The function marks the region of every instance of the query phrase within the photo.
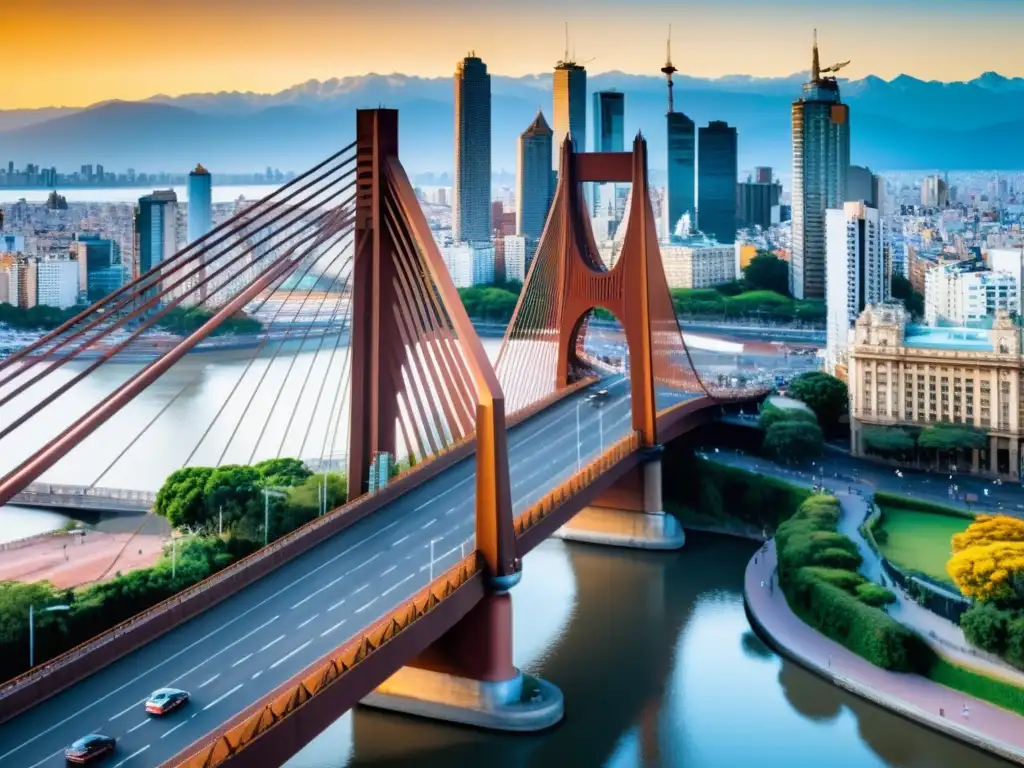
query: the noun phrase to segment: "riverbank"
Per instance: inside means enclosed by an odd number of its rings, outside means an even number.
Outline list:
[[[80,528],[75,533],[60,531],[37,535],[4,545],[0,550],[0,581],[16,581],[24,583],[47,581],[59,589],[67,589],[107,580],[118,574],[154,565],[160,558],[169,533],[165,521],[152,515],[122,519],[109,526],[102,523],[95,527]]]
[[[806,625],[790,608],[781,589],[774,589],[776,561],[774,541],[770,541],[747,564],[744,577],[744,601],[751,624],[768,644],[780,654],[838,686],[909,719],[963,742],[1024,766],[1024,731],[1021,716],[932,682],[920,676],[890,672],[877,667]]]

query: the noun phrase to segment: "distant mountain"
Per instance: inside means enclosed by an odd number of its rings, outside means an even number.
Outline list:
[[[385,106],[401,109],[401,157],[411,172],[448,172],[452,166],[452,79],[370,74],[362,76],[302,83],[275,94],[231,92],[153,97],[143,102],[110,102],[79,110],[57,109],[0,111],[0,163],[37,163],[69,170],[85,163],[145,171],[186,169],[200,160],[215,172],[248,172],[267,166],[302,171],[353,138],[355,108]],[[968,82],[923,81],[903,74],[890,81],[875,77],[841,83],[844,100],[851,105],[852,161],[877,169],[1024,168],[1024,80],[988,72]],[[676,104],[700,125],[717,118],[739,127],[741,168],[770,164],[786,174],[790,164],[790,105],[806,75],[798,73],[788,77],[767,79],[740,75],[711,79],[678,77],[675,92]],[[514,173],[517,138],[541,107],[551,117],[550,75],[532,75],[518,78],[492,77],[493,171]],[[653,168],[663,167],[665,87],[662,77],[611,72],[589,78],[590,91],[614,88],[627,93],[626,134],[643,131],[649,141]]]

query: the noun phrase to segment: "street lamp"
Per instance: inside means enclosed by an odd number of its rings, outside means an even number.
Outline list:
[[[434,553],[434,547],[437,542],[443,540],[440,538],[435,538],[430,540],[430,577],[431,583],[434,579],[434,564],[435,560]]]
[[[268,546],[269,528],[269,500],[271,496],[278,498],[286,498],[287,494],[275,488],[265,487],[262,490],[265,500],[264,542],[264,547]]]
[[[30,668],[34,668],[34,617],[35,611],[34,606],[30,604],[29,609],[29,663]],[[70,610],[70,606],[66,605],[53,605],[41,609],[41,612],[47,612],[66,611]]]

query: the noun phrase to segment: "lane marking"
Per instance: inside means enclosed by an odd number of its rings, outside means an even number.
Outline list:
[[[281,640],[286,636],[283,634],[271,641],[259,649],[257,652],[263,652],[277,643]]]
[[[408,534],[397,540],[391,544],[391,547],[395,547],[399,545],[405,541],[410,538],[411,534]]]
[[[343,598],[341,600],[335,603],[328,608],[328,612],[332,611],[345,603],[347,599]]]
[[[355,610],[356,615],[357,614],[368,608],[375,603],[379,598],[375,597],[366,604]]]
[[[321,614],[317,613],[312,616],[303,622],[296,626],[299,630],[304,627],[310,623]]]
[[[366,583],[352,592],[350,596],[353,596],[361,592],[367,588],[369,587],[369,583]]]
[[[397,569],[398,565],[392,565],[381,574],[382,577],[387,575]]]
[[[147,745],[138,750],[130,755],[126,758],[113,766],[113,768],[118,768],[138,756],[147,751],[151,746],[147,744]]]
[[[52,758],[65,754],[65,749],[62,748],[56,752],[50,755],[29,767],[30,768],[37,768],[45,763],[49,762]]]
[[[220,675],[220,673],[218,673],[213,676],[204,682],[199,686],[197,687],[201,688],[205,687],[207,685],[217,679]]]
[[[131,711],[141,704],[145,703],[147,699],[143,699],[133,704],[109,718],[108,722],[111,722],[130,711]]]
[[[411,574],[399,582],[381,593],[381,598],[387,595],[408,581],[414,578],[416,574]]]
[[[421,526],[421,530],[424,530],[433,524],[437,521],[437,518],[434,518],[429,521],[423,525]]]
[[[311,644],[312,640],[308,640],[303,644],[279,659],[270,666],[270,670],[275,668],[304,649]]]
[[[204,712],[217,704],[241,688],[243,684],[239,684],[210,703],[206,705],[203,709]]]
[[[140,723],[132,728],[128,729],[126,733],[131,733],[139,729],[144,726],[150,722],[149,720],[145,720]]]
[[[261,671],[258,671],[252,675],[251,680],[255,680],[256,679],[261,675],[263,670],[259,670]]]
[[[320,637],[322,638],[336,629],[340,627],[347,621],[343,619],[339,622],[321,633]]]
[[[372,562],[382,555],[379,553],[360,564],[350,569],[322,587],[311,593],[290,607],[293,610],[302,605],[310,600],[317,595],[330,588],[348,576]]]
[[[250,653],[238,660],[232,664],[232,668],[236,667],[249,659],[255,654]]]
[[[162,734],[160,738],[163,739],[189,722],[189,720],[185,720],[171,728],[163,734]]]

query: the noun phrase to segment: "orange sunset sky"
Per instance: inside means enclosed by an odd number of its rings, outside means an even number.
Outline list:
[[[682,0],[395,0],[182,0],[146,4],[133,0],[0,0],[0,29],[5,30],[0,59],[6,77],[0,84],[0,109],[85,105],[107,99],[138,99],[153,95],[222,90],[276,91],[306,80],[376,72],[450,76],[457,60],[472,48],[487,62],[492,73],[515,75],[548,71],[564,50],[563,22],[568,21],[577,56],[593,73],[616,69],[656,74],[662,62],[667,25],[672,23],[674,59],[682,73],[707,77],[738,73],[780,77],[808,67],[811,29],[819,27],[823,63],[851,59],[848,76],[909,74],[926,79],[969,79],[988,69],[1015,76],[1024,75],[1020,42],[1024,28],[1024,0],[859,0],[838,5],[808,0],[717,0],[711,3]]]

